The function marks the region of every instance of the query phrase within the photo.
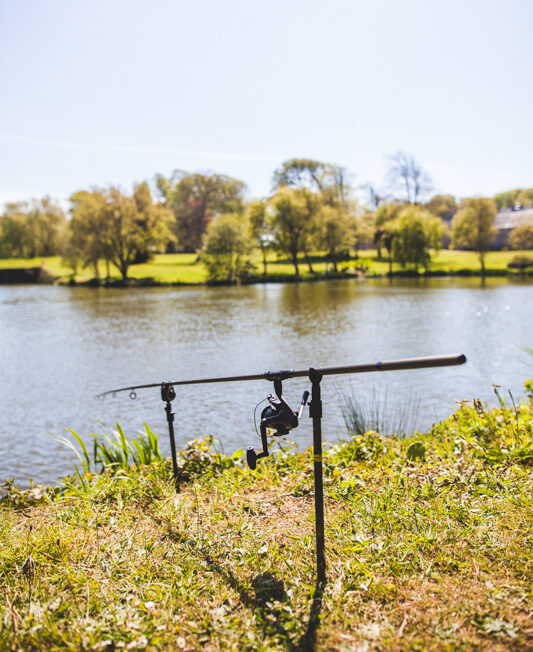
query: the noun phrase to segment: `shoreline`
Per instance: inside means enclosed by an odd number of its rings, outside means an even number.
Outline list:
[[[411,278],[416,279],[439,278],[494,278],[533,279],[533,270],[527,270],[520,272],[503,269],[487,269],[483,275],[481,271],[467,268],[458,270],[432,270],[421,272],[410,270],[393,271],[392,273],[378,274],[355,273],[349,272],[316,273],[312,276],[300,276],[280,274],[269,274],[265,277],[261,276],[256,276],[235,281],[203,281],[199,282],[177,281],[162,281],[149,277],[107,280],[94,278],[82,281],[70,280],[65,280],[61,277],[54,277],[44,266],[28,268],[6,268],[0,271],[0,286],[27,285],[55,285],[72,287],[119,288],[152,287],[205,287],[291,283],[311,283],[320,281],[339,280],[354,280],[396,279]]]

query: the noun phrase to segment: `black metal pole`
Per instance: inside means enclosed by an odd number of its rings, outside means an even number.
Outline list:
[[[177,464],[177,457],[175,441],[174,426],[173,424],[174,420],[174,413],[172,410],[171,402],[175,397],[175,391],[173,385],[170,383],[161,383],[161,392],[162,400],[166,402],[165,409],[169,432],[174,480],[176,493],[179,493],[180,489],[179,484],[179,472]]]
[[[314,478],[315,524],[316,538],[317,584],[320,586],[326,582],[325,542],[324,523],[323,467],[322,456],[322,438],[321,429],[322,409],[321,392],[320,383],[322,379],[322,374],[314,368],[309,368],[308,374],[312,384],[311,400],[310,407],[310,415],[313,421],[313,444]]]

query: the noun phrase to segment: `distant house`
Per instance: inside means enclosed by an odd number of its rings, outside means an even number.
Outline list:
[[[492,245],[492,249],[500,249],[506,246],[511,230],[520,226],[533,226],[533,206],[523,208],[521,204],[517,203],[511,208],[500,210],[495,219],[494,226],[498,230]]]

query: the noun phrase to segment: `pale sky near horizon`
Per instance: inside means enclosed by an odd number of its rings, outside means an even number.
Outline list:
[[[136,181],[151,180],[156,173],[170,175],[173,170],[210,171],[236,176],[247,183],[250,197],[268,194],[274,169],[290,157],[307,157],[346,166],[356,186],[369,182],[383,186],[387,156],[400,149],[414,155],[432,177],[435,190],[460,196],[489,195],[514,187],[533,187],[533,109],[532,48],[533,0],[376,0],[365,2],[358,0],[272,0],[268,2],[228,0],[24,0],[0,0],[0,203],[50,194],[63,202],[75,190],[116,183],[128,191]]]

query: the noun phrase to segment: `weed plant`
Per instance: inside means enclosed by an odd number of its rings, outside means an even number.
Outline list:
[[[410,395],[407,400],[399,402],[391,409],[387,392],[380,392],[374,387],[371,400],[359,399],[353,391],[349,394],[345,393],[341,395],[341,405],[344,421],[349,434],[361,436],[370,431],[375,431],[384,435],[403,436],[412,433],[415,429],[420,409],[419,400]]]
[[[502,401],[497,409],[489,409],[478,401],[464,402],[453,416],[416,437],[386,437],[376,430],[357,435],[326,450],[324,465],[328,582],[322,590],[314,585],[313,452],[280,448],[251,472],[243,463],[243,450],[229,457],[217,449],[212,438],[191,442],[179,453],[180,494],[174,494],[171,462],[151,454],[149,463],[127,437],[102,442],[110,457],[99,448],[97,469],[82,450],[79,471],[53,490],[35,486],[23,491],[8,484],[0,501],[0,649],[148,650],[427,650],[524,650],[533,648],[533,395],[518,403],[497,387]]]

